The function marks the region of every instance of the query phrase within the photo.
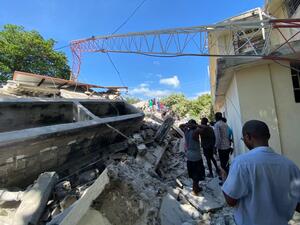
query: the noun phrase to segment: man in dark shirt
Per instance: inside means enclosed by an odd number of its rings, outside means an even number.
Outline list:
[[[202,145],[204,155],[206,159],[210,175],[209,173],[210,178],[211,177],[213,177],[212,165],[211,163],[212,161],[214,165],[217,173],[218,175],[220,170],[214,157],[214,156],[215,136],[213,128],[208,125],[208,119],[206,118],[202,118],[201,120],[201,124],[198,128],[197,130],[197,134],[200,135],[201,139],[201,147]]]
[[[196,135],[198,125],[195,120],[191,119],[187,124],[187,128],[185,131],[186,152],[187,162],[188,175],[193,181],[193,194],[197,196],[202,189],[199,185],[199,181],[204,180],[205,178],[205,169],[203,163],[199,139],[199,135]]]

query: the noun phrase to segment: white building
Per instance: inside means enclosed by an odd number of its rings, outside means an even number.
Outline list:
[[[291,63],[287,61],[277,61],[257,59],[240,59],[210,58],[211,93],[213,94],[215,111],[219,111],[223,112],[233,130],[236,154],[246,151],[246,148],[241,140],[242,126],[246,121],[253,119],[261,120],[267,123],[271,132],[271,136],[270,145],[279,153],[285,155],[300,166],[300,73],[292,68],[300,69],[300,63]],[[268,15],[278,18],[299,18],[300,12],[300,0],[270,0],[266,2],[264,12]],[[210,47],[217,51],[221,51],[223,47],[222,43],[230,43],[233,49],[243,46],[243,44],[241,36],[247,34],[242,34],[237,37],[227,32],[219,34],[210,34],[210,43],[217,41],[219,44]],[[229,19],[229,21],[241,21],[259,19],[261,15],[262,11],[258,8]],[[298,51],[292,56],[300,59],[300,34],[291,40],[292,46]],[[270,43],[275,48],[285,41],[279,33],[273,33]],[[300,29],[291,28],[284,31],[285,37],[290,37]],[[258,32],[255,37],[257,37],[257,47],[264,34]],[[246,45],[238,50],[240,51],[248,51]],[[254,31],[249,31],[248,35],[254,34]]]

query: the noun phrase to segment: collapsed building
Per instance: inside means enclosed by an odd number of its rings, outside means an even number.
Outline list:
[[[13,81],[8,82],[0,91],[5,98],[1,98],[0,137],[0,224],[7,225],[97,225],[138,225],[142,224],[157,225],[234,225],[232,209],[226,206],[219,184],[219,177],[209,178],[201,182],[203,190],[199,196],[192,195],[192,182],[187,175],[183,133],[175,124],[174,118],[168,116],[163,119],[154,113],[148,115],[124,101],[114,89],[104,93],[91,91],[92,86],[79,84],[76,92],[72,82],[64,84],[62,80],[53,80],[55,85],[48,85],[47,80],[52,79],[41,76],[17,72]],[[61,93],[68,91],[67,97]],[[290,224],[297,224],[296,220]]]
[[[191,182],[187,179],[182,131],[175,126],[173,117],[168,117],[163,120],[155,116],[145,116],[143,112],[121,99],[116,88],[112,88],[107,92],[101,93],[91,91],[94,86],[84,84],[73,84],[71,81],[20,72],[16,72],[13,79],[1,88],[0,147],[1,151],[0,172],[0,224],[144,224],[233,224],[231,210],[224,206],[224,200],[218,187],[218,180],[209,180],[204,183],[206,193],[199,197],[193,196],[190,190]],[[74,85],[78,90],[74,91]]]

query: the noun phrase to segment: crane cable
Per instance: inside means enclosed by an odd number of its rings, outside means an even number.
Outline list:
[[[143,5],[147,0],[143,0],[140,4],[138,4],[136,8],[134,10],[124,21],[124,22],[119,25],[112,33],[112,35],[119,31],[123,26],[127,24],[127,23],[136,13]],[[53,49],[57,51],[58,50],[63,49],[69,47],[70,47],[71,44],[70,44],[63,46]]]
[[[127,24],[127,23],[136,13],[143,5],[147,0],[144,0],[138,5],[137,6],[134,10],[124,21],[124,22],[119,25],[112,33],[112,35],[119,31],[123,26]]]
[[[120,73],[115,64],[110,56],[108,52],[106,52],[106,54],[109,60],[113,66],[116,72],[117,73],[120,80],[123,86],[126,86],[122,78]]]
[[[129,16],[113,31],[111,35],[112,35],[119,31],[122,27],[128,23],[128,22],[136,13],[143,5],[147,0],[144,0],[139,4],[137,6]],[[126,86],[125,83],[122,78],[121,74],[107,51],[106,54],[109,60],[113,66],[123,86]]]

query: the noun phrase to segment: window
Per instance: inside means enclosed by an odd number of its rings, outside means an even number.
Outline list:
[[[242,31],[236,32],[236,33],[233,37],[233,44],[235,52],[236,53],[252,54],[256,53],[254,52],[260,53],[262,50],[264,46],[264,42],[263,38],[262,33],[259,29],[248,29],[243,32]]]
[[[288,17],[292,17],[293,15],[296,11],[300,4],[300,0],[285,0],[284,3],[285,7]]]
[[[298,103],[300,103],[300,64],[292,63],[291,66],[291,73],[293,86],[295,101]]]

